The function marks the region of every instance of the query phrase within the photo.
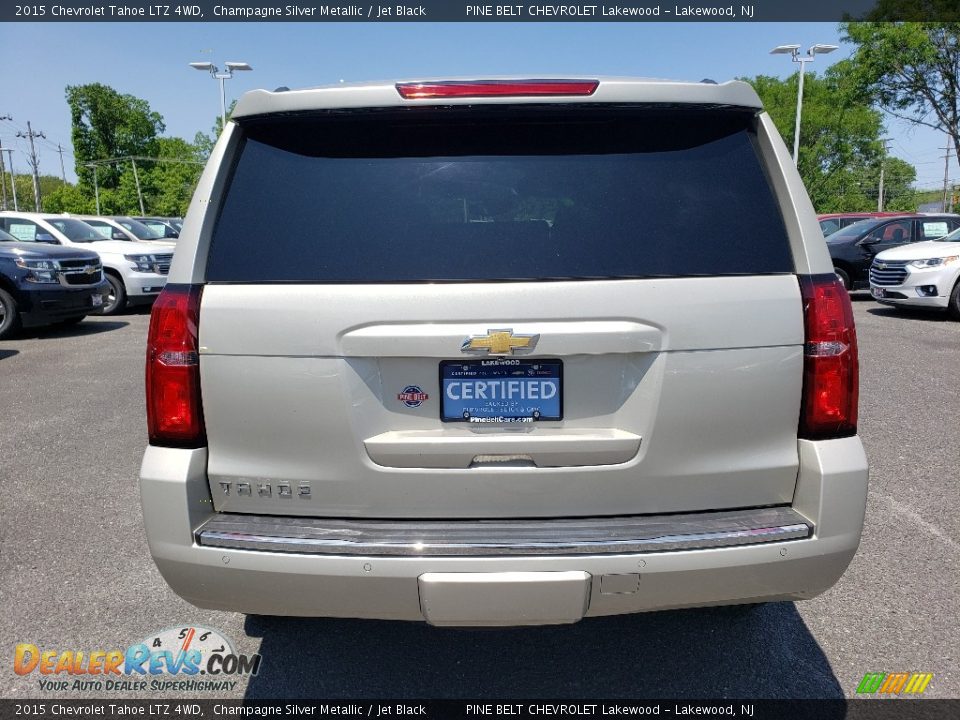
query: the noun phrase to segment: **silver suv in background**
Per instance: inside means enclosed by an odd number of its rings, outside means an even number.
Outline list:
[[[147,351],[148,445],[140,474],[145,527],[154,561],[174,591],[197,606],[253,613],[425,620],[436,625],[513,625],[575,622],[585,616],[814,597],[838,581],[859,545],[867,487],[867,463],[857,431],[858,349],[849,298],[836,276],[811,204],[783,142],[749,85],[612,79],[384,82],[244,95],[209,159],[186,219],[166,287],[153,309]]]
[[[870,281],[871,293],[878,302],[898,307],[928,308],[938,310],[947,310],[954,319],[960,320],[960,228],[945,236],[905,246],[890,248],[876,255],[870,269]]]

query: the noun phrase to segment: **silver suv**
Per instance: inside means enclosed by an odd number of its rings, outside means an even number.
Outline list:
[[[784,144],[749,85],[629,80],[516,80],[368,84],[245,94],[211,156],[184,224],[167,285],[152,310],[147,359],[148,446],[140,475],[145,525],[154,561],[174,591],[197,606],[263,614],[424,620],[437,625],[563,624],[594,616],[692,606],[810,598],[828,589],[843,573],[860,543],[868,465],[857,432],[858,350],[850,302],[835,275],[815,214]]]

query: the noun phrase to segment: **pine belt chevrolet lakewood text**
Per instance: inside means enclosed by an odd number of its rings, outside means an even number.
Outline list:
[[[838,581],[858,547],[864,515],[868,467],[857,429],[858,352],[849,298],[836,276],[812,206],[780,137],[749,85],[635,80],[503,80],[388,83],[248,93],[240,100],[206,167],[180,235],[168,282],[153,308],[146,376],[149,440],[140,475],[145,524],[154,561],[174,591],[197,606],[261,614],[425,620],[438,625],[512,625],[574,622],[584,617],[681,607],[811,598]]]

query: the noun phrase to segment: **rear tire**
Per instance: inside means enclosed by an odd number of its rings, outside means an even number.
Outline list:
[[[949,302],[948,309],[950,316],[956,320],[960,320],[960,281],[959,279],[952,291]]]
[[[6,291],[0,289],[0,339],[7,339],[17,332],[21,328],[21,323],[18,306],[16,300]]]
[[[105,276],[110,285],[110,290],[100,311],[100,315],[111,315],[116,314],[126,307],[127,300],[126,291],[122,279],[118,278],[108,272]]]
[[[852,284],[849,276],[847,272],[840,268],[834,267],[835,273],[838,278],[842,283],[845,289],[849,292],[852,288]]]

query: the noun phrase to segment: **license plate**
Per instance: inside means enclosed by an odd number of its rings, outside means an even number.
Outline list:
[[[886,297],[886,290],[882,288],[872,288],[872,293],[873,297],[877,298],[881,298]]]
[[[96,295],[91,296],[91,303],[92,307],[98,307],[102,306],[103,302],[103,296],[98,294],[94,294]]]
[[[538,421],[562,419],[562,360],[523,360],[508,358],[491,358],[478,360],[444,361],[440,363],[441,407],[441,421],[448,422],[493,423],[530,423]]]

